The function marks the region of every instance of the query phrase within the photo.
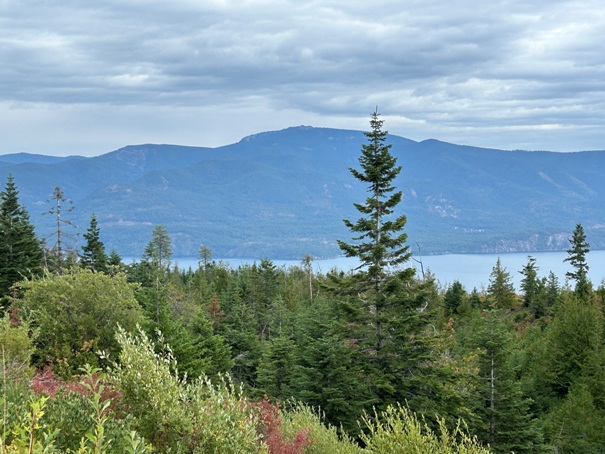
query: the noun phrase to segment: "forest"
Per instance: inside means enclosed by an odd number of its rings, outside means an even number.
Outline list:
[[[358,257],[363,266],[353,271],[313,272],[313,257],[305,255],[298,266],[278,268],[268,258],[235,269],[213,259],[211,247],[200,245],[198,269],[180,269],[172,264],[171,235],[163,225],[155,226],[139,261],[126,265],[116,251],[106,251],[93,213],[80,251],[68,248],[69,209],[61,189],[55,189],[53,214],[58,224],[52,248],[37,238],[13,177],[9,175],[0,197],[0,346],[2,355],[0,453],[442,453],[605,453],[605,361],[604,286],[595,287],[587,277],[590,247],[581,223],[569,237],[567,280],[561,283],[553,273],[544,273],[531,255],[523,269],[510,271],[495,262],[486,291],[465,288],[458,281],[442,288],[432,274],[414,272],[399,191],[392,184],[401,169],[389,151],[381,118],[374,112],[357,168],[351,168],[352,180],[367,187],[367,198],[354,205],[360,218],[344,221],[352,236],[337,243],[344,256]],[[514,290],[510,272],[522,273],[520,293]]]

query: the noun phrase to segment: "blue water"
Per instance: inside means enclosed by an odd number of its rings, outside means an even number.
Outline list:
[[[549,252],[545,253],[479,254],[460,254],[427,256],[421,257],[417,256],[406,266],[414,266],[419,274],[423,268],[425,272],[430,271],[444,288],[456,280],[461,282],[469,292],[474,288],[481,290],[488,286],[490,274],[499,257],[502,265],[510,275],[511,280],[518,291],[522,276],[519,272],[527,262],[528,254],[536,259],[536,265],[539,269],[538,276],[547,276],[551,270],[559,279],[560,284],[565,283],[565,273],[571,270],[571,266],[563,260],[568,256],[566,252]],[[589,276],[596,288],[605,277],[605,251],[590,251],[587,256],[587,261],[590,267]],[[360,264],[356,259],[340,257],[335,259],[321,260],[314,260],[313,265],[316,272],[325,273],[334,268],[345,271],[349,271]],[[197,268],[199,259],[188,257],[173,258],[173,265],[177,264],[179,268]],[[236,268],[244,264],[259,263],[260,259],[214,259],[224,263],[232,268]],[[301,266],[300,260],[273,260],[274,264],[279,267]]]

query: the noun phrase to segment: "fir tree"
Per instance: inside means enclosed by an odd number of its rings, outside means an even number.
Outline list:
[[[396,165],[396,158],[390,154],[391,144],[385,144],[388,133],[382,129],[383,122],[375,110],[370,121],[371,131],[365,133],[369,143],[362,145],[362,154],[359,159],[362,170],[349,169],[353,176],[360,181],[367,184],[369,195],[364,203],[355,203],[355,208],[363,215],[354,223],[349,220],[343,221],[355,236],[354,243],[347,243],[339,240],[338,244],[347,257],[357,257],[361,263],[361,270],[356,275],[357,292],[363,294],[362,299],[374,310],[375,344],[373,348],[379,358],[385,341],[383,312],[388,303],[387,281],[395,279],[410,281],[414,275],[414,270],[410,268],[393,272],[395,267],[404,263],[410,259],[411,253],[407,244],[407,234],[402,232],[406,222],[406,215],[400,215],[393,219],[393,215],[402,198],[402,191],[395,191],[394,181],[402,167]]]
[[[516,298],[514,287],[511,281],[510,275],[507,271],[501,264],[500,258],[498,258],[496,264],[492,270],[487,293],[495,308],[504,309],[511,309],[514,305]]]
[[[475,428],[480,439],[485,443],[489,443],[491,449],[497,453],[520,453],[541,452],[541,437],[530,409],[531,401],[523,395],[521,385],[517,379],[510,360],[513,349],[512,337],[502,318],[501,311],[492,309],[482,314],[477,331],[470,342],[479,349],[478,363],[479,367],[479,405],[476,410],[477,415],[481,417],[480,427]]]
[[[586,241],[586,236],[583,228],[581,224],[577,224],[575,228],[571,240],[570,238],[571,247],[567,250],[568,256],[564,261],[570,263],[575,270],[566,273],[566,276],[576,282],[575,292],[581,297],[587,297],[591,290],[590,283],[588,279],[588,273],[589,267],[586,261],[586,255],[588,254],[590,245]]]
[[[385,144],[387,132],[382,130],[383,121],[379,119],[379,114],[375,111],[370,120],[371,131],[366,133],[369,142],[362,146],[362,153],[359,159],[361,171],[350,169],[353,176],[366,185],[369,194],[364,203],[353,204],[362,216],[355,222],[343,220],[353,235],[353,243],[337,242],[347,257],[358,257],[362,265],[350,276],[332,274],[330,278],[336,285],[336,289],[344,298],[341,302],[343,321],[341,336],[357,348],[359,364],[366,375],[366,380],[376,406],[383,409],[391,403],[407,401],[419,408],[427,402],[427,392],[432,392],[433,387],[427,384],[436,378],[430,369],[434,359],[430,354],[435,331],[426,330],[429,321],[431,298],[436,297],[433,280],[418,281],[414,278],[415,269],[403,266],[411,257],[404,228],[406,221],[406,215],[395,215],[403,193],[395,189],[394,182],[401,169],[390,152],[391,145]]]
[[[170,267],[172,252],[171,240],[167,230],[163,225],[157,225],[152,232],[152,238],[144,250],[143,260],[156,268],[165,271]]]
[[[41,274],[43,255],[41,243],[35,235],[34,226],[30,223],[28,211],[19,203],[18,192],[13,178],[10,174],[7,179],[5,190],[0,193],[0,296],[6,296],[14,283],[26,277]]]
[[[463,286],[457,279],[447,290],[444,296],[444,305],[447,315],[452,315],[458,313],[460,307],[463,303],[465,299],[466,292]]]
[[[97,220],[93,212],[91,217],[90,224],[86,232],[83,236],[87,243],[82,248],[82,253],[80,256],[80,263],[83,268],[101,272],[107,271],[108,261],[103,242],[100,239],[100,232],[97,224]]]

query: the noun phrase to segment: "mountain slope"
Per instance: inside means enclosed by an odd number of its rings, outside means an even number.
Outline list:
[[[52,243],[53,219],[42,215],[54,187],[59,185],[74,203],[72,219],[84,232],[92,212],[96,214],[106,246],[128,256],[140,256],[155,224],[164,224],[173,237],[175,255],[195,255],[201,243],[211,248],[216,257],[279,258],[301,258],[306,252],[320,258],[339,255],[336,239],[351,239],[341,219],[358,217],[352,204],[366,197],[365,188],[350,175],[348,167],[356,167],[361,145],[367,142],[363,132],[320,128],[298,127],[246,137],[237,143],[216,148],[151,145],[130,146],[93,158],[72,157],[46,161],[4,160],[0,157],[0,176],[12,173],[39,233]],[[401,208],[407,216],[410,246],[423,254],[560,250],[568,248],[567,239],[576,223],[583,223],[593,249],[605,248],[605,181],[600,174],[605,165],[605,152],[559,153],[492,150],[451,144],[432,140],[417,142],[391,135],[392,152],[403,167],[396,184],[405,193]]]

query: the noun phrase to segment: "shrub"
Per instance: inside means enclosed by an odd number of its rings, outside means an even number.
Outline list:
[[[258,417],[227,377],[215,386],[204,376],[190,383],[178,377],[177,365],[169,347],[161,342],[158,349],[140,328],[136,335],[131,335],[120,329],[117,334],[117,339],[121,347],[120,362],[115,364],[111,373],[123,395],[124,402],[135,419],[135,427],[161,451],[201,453],[251,453],[262,452],[264,446],[257,433]]]
[[[414,454],[489,454],[489,450],[482,447],[475,438],[470,438],[459,426],[451,433],[446,427],[443,420],[439,420],[439,434],[432,431],[424,422],[419,420],[409,409],[399,406],[395,407],[389,406],[384,412],[377,414],[372,418],[366,415],[362,420],[368,431],[360,435],[366,446],[366,450],[371,453]]]

